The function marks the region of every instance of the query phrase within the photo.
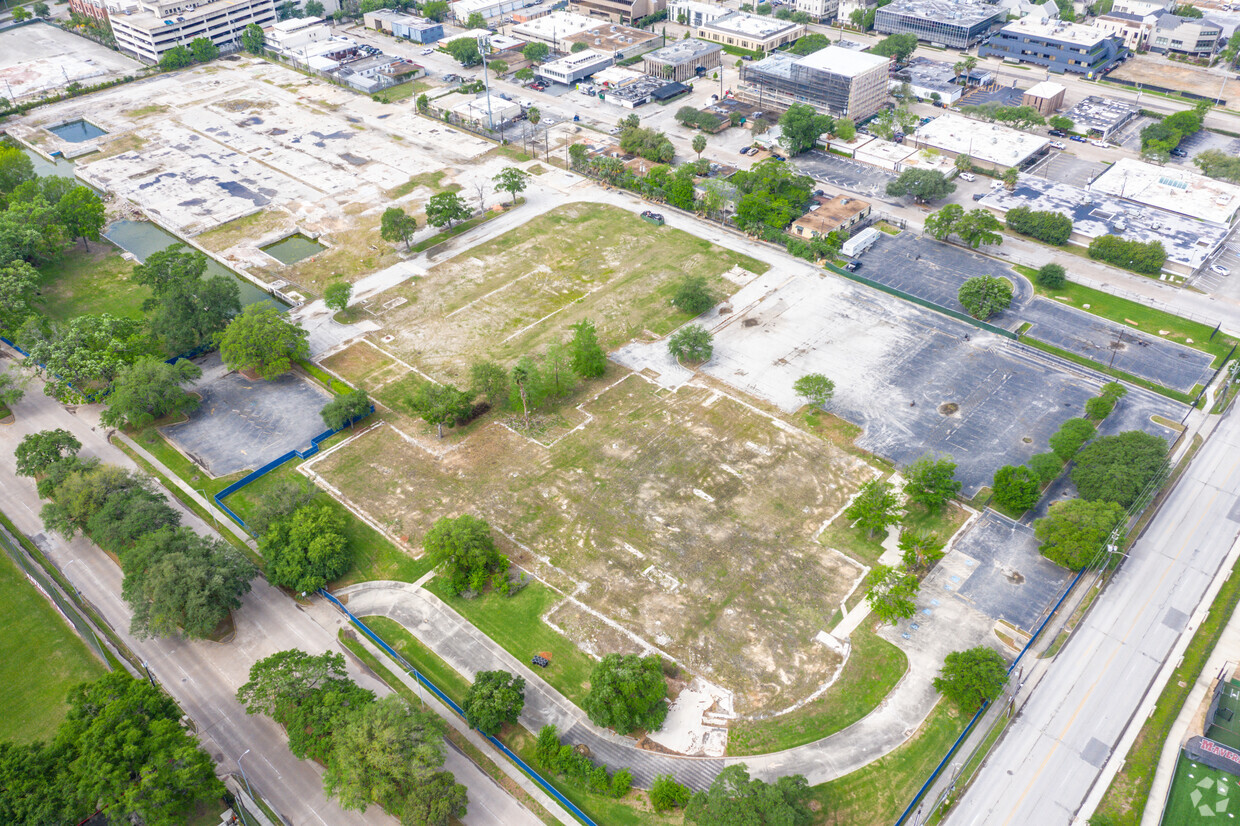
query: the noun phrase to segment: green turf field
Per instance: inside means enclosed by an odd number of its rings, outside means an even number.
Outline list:
[[[1193,762],[1181,752],[1162,821],[1163,826],[1196,826],[1200,824],[1226,823],[1233,821],[1240,810],[1240,779],[1227,773],[1207,767],[1203,764]]]
[[[1210,739],[1234,749],[1240,749],[1240,681],[1233,679],[1222,687],[1219,704],[1212,723],[1204,734]]]
[[[105,668],[42,594],[38,592],[7,554],[0,551],[0,659],[0,706],[6,710],[0,717],[0,740],[27,742],[50,739],[67,711],[65,698],[73,685],[96,678],[105,673]]]

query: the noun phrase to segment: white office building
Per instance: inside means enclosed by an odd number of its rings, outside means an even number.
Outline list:
[[[550,80],[571,85],[613,64],[613,56],[588,49],[542,65],[537,70],[539,75]]]
[[[275,0],[212,0],[196,4],[183,0],[143,0],[137,3],[120,3],[109,7],[109,18],[117,47],[122,52],[151,63],[157,62],[164,53],[179,45],[188,46],[195,38],[207,37],[221,50],[228,51],[239,47],[241,35],[247,26],[253,24],[266,28],[277,22]]]

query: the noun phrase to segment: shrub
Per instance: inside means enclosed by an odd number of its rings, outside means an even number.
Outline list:
[[[1096,434],[1096,428],[1089,420],[1081,418],[1074,418],[1066,420],[1058,431],[1049,438],[1049,444],[1056,456],[1065,462],[1069,461],[1086,442]]]
[[[1065,268],[1058,264],[1051,263],[1043,266],[1037,272],[1036,278],[1039,284],[1050,289],[1056,289],[1062,287],[1066,282],[1066,273]]]
[[[1158,275],[1161,271],[1166,258],[1165,249],[1160,241],[1140,242],[1127,240],[1113,235],[1104,235],[1093,239],[1088,248],[1088,254],[1091,258],[1147,275]]]
[[[1013,231],[1029,236],[1046,243],[1058,246],[1065,244],[1071,235],[1073,223],[1067,215],[1054,211],[1040,211],[1032,210],[1027,207],[1019,207],[1008,211],[1005,217],[1007,227]]]
[[[656,776],[649,793],[651,803],[656,812],[664,812],[673,808],[684,807],[689,801],[691,793],[688,787],[676,781],[672,775],[666,774]]]
[[[1015,466],[1009,465],[1001,468],[995,473],[993,489],[995,501],[1002,506],[1011,510],[1023,512],[1035,506],[1041,494],[1039,480],[1032,470],[1025,466]]]

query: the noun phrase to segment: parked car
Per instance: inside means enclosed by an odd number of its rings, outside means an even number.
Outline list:
[[[963,180],[968,182],[972,182],[976,181],[976,177],[974,174],[967,172],[960,172],[959,177]]]
[[[1170,155],[1175,157],[1184,158],[1188,158],[1188,152],[1184,150],[1177,147],[1170,150]]]
[[[971,198],[975,201],[979,201],[985,197],[987,193],[983,192],[979,193],[974,193]]]
[[[857,261],[851,261],[845,265],[845,269],[850,272],[854,272],[862,267],[862,263]]]
[[[1067,137],[1067,132],[1063,131],[1065,130],[1054,129],[1049,130],[1049,135],[1056,137]]]
[[[435,49],[431,48],[427,48],[422,50],[421,51],[421,55],[425,56],[433,53]]]
[[[1230,270],[1226,267],[1218,264],[1214,264],[1209,267],[1210,271],[1222,276],[1227,276],[1230,274]]]
[[[1087,138],[1077,135],[1071,135],[1070,140],[1077,142],[1088,142]]]
[[[1097,147],[1107,149],[1111,148],[1111,145],[1104,141],[1096,140],[1090,140],[1089,143]]]
[[[1049,146],[1059,150],[1065,150],[1067,145],[1062,142],[1058,141],[1052,141]]]

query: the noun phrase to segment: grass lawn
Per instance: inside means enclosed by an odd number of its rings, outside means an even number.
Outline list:
[[[1205,618],[1194,634],[1180,662],[1161,691],[1153,712],[1143,725],[1119,773],[1115,776],[1096,812],[1110,817],[1112,826],[1135,826],[1141,822],[1157,763],[1171,727],[1216,645],[1228,620],[1240,603],[1240,562],[1222,585]]]
[[[519,660],[528,663],[536,653],[550,652],[551,665],[539,672],[544,679],[579,707],[588,692],[589,678],[595,662],[569,640],[546,625],[541,618],[548,609],[561,599],[560,595],[541,583],[533,582],[513,597],[505,597],[491,591],[480,597],[470,600],[449,595],[438,578],[433,578],[426,587]]]
[[[420,642],[401,624],[387,617],[373,616],[360,618],[365,624],[456,703],[462,705],[470,686],[470,681],[450,666],[436,654]]]
[[[451,238],[461,234],[502,215],[514,205],[505,202],[505,210],[501,211],[490,209],[479,215],[457,223],[450,227],[417,243],[412,245],[410,251],[414,253],[422,252]],[[523,198],[518,201],[518,205],[524,202]]]
[[[390,87],[377,93],[378,97],[389,102],[394,102],[406,99],[416,94],[419,94],[431,88],[430,85],[418,80],[413,80]]]
[[[283,211],[271,209],[261,211],[235,219],[198,235],[195,240],[207,249],[221,251],[244,241],[257,241],[281,229],[291,231],[296,228],[295,224]]]
[[[848,518],[841,513],[820,537],[821,543],[837,549],[870,566],[876,565],[883,551],[881,534],[870,537],[866,531],[852,527]],[[906,529],[924,532],[934,532],[946,543],[969,517],[966,510],[949,504],[936,515],[915,504],[895,529],[901,530]]]
[[[6,553],[0,553],[0,604],[4,604],[3,634],[0,638],[0,703],[6,712],[0,716],[0,741],[30,742],[50,739],[69,710],[65,700],[70,689],[79,683],[95,679],[105,674],[105,667],[42,595],[32,586],[23,573]]]
[[[115,316],[142,319],[141,304],[152,295],[148,288],[130,281],[135,262],[124,259],[120,250],[108,242],[100,241],[92,244],[88,253],[79,245],[72,246],[58,261],[40,268],[41,309],[53,321],[66,322],[80,315],[108,313]]]
[[[765,721],[741,721],[729,729],[728,754],[738,756],[769,753],[812,742],[842,730],[872,712],[899,681],[907,669],[907,658],[900,649],[880,637],[868,626],[852,634],[853,650],[838,681],[821,697],[794,712]]]
[[[446,191],[453,192],[461,190],[461,185],[454,183],[445,186],[441,183],[448,172],[442,169],[431,172],[422,173],[412,177],[407,182],[387,191],[386,194],[389,199],[395,200],[411,193],[419,187],[425,187],[431,189],[436,194]]]
[[[1035,270],[1019,265],[1014,268],[1032,281],[1036,292],[1055,301],[1143,331],[1214,355],[1212,366],[1216,367],[1236,343],[1235,339],[1220,333],[1211,338],[1214,329],[1205,324],[1185,319],[1181,317],[1069,281],[1059,288],[1051,289],[1038,284]],[[1160,335],[1159,330],[1168,330],[1168,335]],[[1192,339],[1191,345],[1186,339]]]
[[[969,720],[953,706],[940,701],[914,737],[891,753],[857,771],[836,780],[813,787],[814,796],[823,808],[814,822],[823,826],[888,826],[895,821],[965,727]]]

